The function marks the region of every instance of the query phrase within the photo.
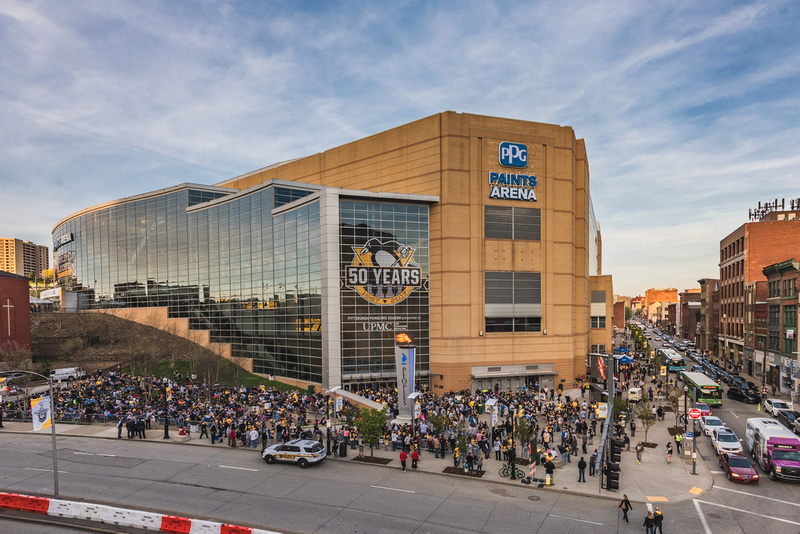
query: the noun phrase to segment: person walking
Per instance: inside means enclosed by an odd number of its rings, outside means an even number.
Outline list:
[[[675,437],[676,448],[679,455],[682,454],[682,445],[683,435],[678,433]]]
[[[642,455],[644,447],[643,446],[641,441],[639,441],[635,449],[637,461],[638,464],[641,464]]]
[[[671,465],[671,460],[673,452],[673,449],[672,442],[668,442],[666,446],[667,452],[667,463]]]
[[[647,516],[646,516],[644,521],[643,526],[646,530],[646,534],[654,534],[655,530],[655,521],[654,516],[652,512],[648,512]]]
[[[585,472],[587,464],[583,456],[579,459],[578,465],[579,475],[578,482],[580,483],[584,483],[586,482],[585,477]]]
[[[662,526],[664,517],[662,512],[661,512],[659,507],[656,507],[654,514],[654,527],[655,525],[654,531],[657,530],[658,534],[663,534]]]
[[[419,454],[418,449],[414,448],[411,454],[412,464],[412,469],[417,469],[417,467],[419,459]]]
[[[632,418],[630,422],[631,437],[635,437],[635,434],[636,426],[635,422]]]
[[[402,471],[405,472],[406,470],[407,455],[405,451],[401,449],[401,452],[399,456],[401,463],[402,467]]]
[[[589,476],[591,477],[595,476],[596,472],[597,453],[596,449],[590,458],[589,465]]]
[[[618,507],[618,508],[622,510],[623,514],[623,518],[627,524],[629,522],[628,515],[628,511],[631,511],[632,509],[628,496],[624,494],[622,499]]]

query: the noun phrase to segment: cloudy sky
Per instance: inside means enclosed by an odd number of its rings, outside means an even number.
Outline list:
[[[305,156],[445,110],[569,125],[587,144],[594,206],[604,238],[604,274],[613,274],[615,293],[635,295],[650,287],[695,288],[698,278],[718,276],[718,241],[748,220],[748,209],[768,199],[800,197],[800,31],[800,3],[787,0],[757,2],[705,1],[453,2],[93,1],[1,1],[0,12],[0,237],[14,237],[52,246],[51,228],[64,216],[99,203],[185,182],[212,184],[283,160]]]

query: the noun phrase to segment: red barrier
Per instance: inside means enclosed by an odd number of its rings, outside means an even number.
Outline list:
[[[13,510],[19,510],[19,496],[16,494],[4,493],[0,493],[0,508],[8,509]]]
[[[225,524],[221,526],[221,534],[251,534],[252,530],[251,528]]]
[[[186,518],[173,516],[164,515],[162,518],[160,530],[162,532],[174,534],[189,534],[191,529],[191,520]]]
[[[48,514],[49,504],[50,499],[47,498],[19,495],[17,497],[19,507],[16,509],[23,511],[46,515]]]

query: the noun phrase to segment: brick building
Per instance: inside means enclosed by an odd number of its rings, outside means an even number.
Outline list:
[[[798,293],[797,294],[798,276],[800,272],[800,262],[792,259],[764,267],[763,272],[767,279],[767,320],[768,326],[765,367],[760,370],[766,383],[775,385],[784,390],[796,391],[792,376],[797,370]]]
[[[24,347],[31,347],[31,331],[29,295],[29,281],[27,277],[0,270],[0,345],[10,342],[14,342]]]
[[[700,285],[700,301],[699,322],[696,340],[696,349],[700,352],[708,352],[716,354],[717,350],[716,346],[718,334],[719,286],[719,279],[704,278],[697,281]]]
[[[678,307],[678,320],[677,318],[678,329],[677,334],[683,339],[696,340],[697,331],[700,320],[701,294],[701,289],[697,288],[681,292],[679,296],[680,300]]]
[[[768,307],[767,303],[768,287],[766,281],[756,281],[744,285],[745,308],[744,319],[744,355],[742,367],[746,373],[752,376],[763,376],[762,364],[766,350],[768,334]]]
[[[766,266],[781,262],[793,257],[800,257],[800,211],[769,212],[757,221],[744,224],[720,241],[720,339],[718,353],[721,360],[729,361],[736,365],[743,365],[744,345],[744,285],[756,281],[766,280],[763,270]]]

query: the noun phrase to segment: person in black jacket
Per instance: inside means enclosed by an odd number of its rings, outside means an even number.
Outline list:
[[[579,477],[578,482],[580,483],[584,483],[586,482],[585,477],[585,472],[587,464],[587,463],[584,458],[585,457],[581,457],[578,463]]]
[[[664,517],[662,512],[661,512],[659,507],[656,507],[654,514],[654,526],[655,524],[654,531],[657,530],[658,534],[663,534],[662,526]]]
[[[622,510],[624,519],[626,523],[629,523],[628,517],[627,513],[632,509],[630,502],[627,495],[623,495],[623,498],[620,503],[618,507]]]
[[[646,534],[654,534],[655,530],[655,521],[654,516],[652,512],[648,512],[647,516],[646,516],[644,521],[643,526],[646,530]]]

